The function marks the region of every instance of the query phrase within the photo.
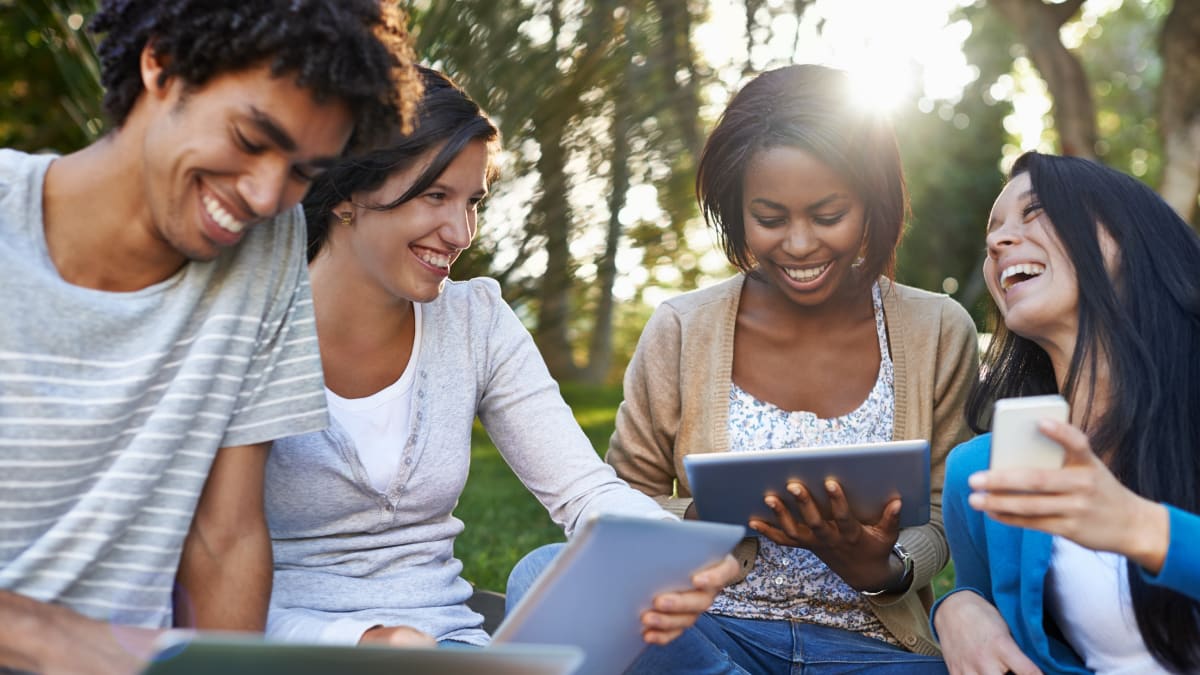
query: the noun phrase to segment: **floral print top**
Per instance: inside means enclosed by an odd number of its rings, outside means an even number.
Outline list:
[[[816,555],[805,549],[781,546],[760,535],[756,565],[742,582],[727,587],[711,607],[713,613],[742,618],[800,621],[852,631],[901,646],[871,610],[869,602],[826,566]],[[878,283],[871,289],[881,360],[877,381],[865,401],[853,412],[826,420],[806,411],[787,411],[755,398],[733,383],[730,392],[728,424],[731,451],[824,446],[892,440],[895,408],[894,367],[889,353],[880,289]]]

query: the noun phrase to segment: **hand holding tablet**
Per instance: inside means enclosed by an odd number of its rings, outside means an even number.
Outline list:
[[[766,495],[774,494],[788,503],[795,503],[786,486],[793,480],[804,484],[810,497],[824,519],[833,520],[833,512],[824,484],[832,478],[844,494],[854,517],[862,522],[872,523],[879,520],[887,504],[898,497],[902,500],[899,527],[917,526],[928,522],[930,514],[930,469],[929,444],[925,439],[851,445],[686,455],[683,460],[699,519],[745,525],[753,518],[774,525],[780,524],[777,516],[764,502]]]

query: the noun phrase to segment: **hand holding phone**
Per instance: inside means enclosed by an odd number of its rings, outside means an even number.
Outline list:
[[[1045,418],[1063,422],[1067,422],[1069,410],[1068,404],[1060,394],[1001,399],[995,402],[992,421],[991,469],[1014,468],[1061,468],[1064,461],[1064,449],[1060,444],[1047,437],[1038,430],[1038,423]]]

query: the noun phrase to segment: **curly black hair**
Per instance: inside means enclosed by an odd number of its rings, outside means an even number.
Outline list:
[[[421,88],[404,16],[397,3],[377,0],[236,0],[218,3],[211,0],[105,0],[91,22],[91,30],[105,35],[98,49],[104,93],[104,106],[114,126],[121,126],[144,89],[140,72],[140,55],[147,42],[165,65],[159,82],[178,75],[189,87],[200,87],[216,75],[268,63],[274,76],[293,74],[298,85],[310,90],[318,101],[337,99],[347,102],[356,123],[347,150],[357,152],[389,139],[397,129],[410,130]]]

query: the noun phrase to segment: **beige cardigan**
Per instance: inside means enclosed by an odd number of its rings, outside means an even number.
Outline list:
[[[657,499],[667,509],[681,516],[692,500],[681,460],[685,454],[729,451],[728,419],[735,323],[744,274],[713,286],[676,297],[660,305],[645,327],[624,379],[624,400],[619,409],[606,461],[633,487]],[[895,439],[929,439],[931,443],[931,521],[926,525],[902,530],[899,540],[914,559],[914,579],[908,593],[870,598],[873,610],[889,631],[913,653],[940,654],[928,627],[928,609],[932,601],[931,579],[947,564],[949,553],[942,522],[941,499],[945,457],[951,448],[970,437],[963,413],[967,393],[978,372],[976,329],[967,312],[951,298],[880,279],[885,319],[895,372]],[[735,553],[743,562],[743,575],[751,569],[758,541],[750,537]]]

